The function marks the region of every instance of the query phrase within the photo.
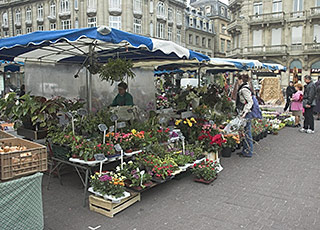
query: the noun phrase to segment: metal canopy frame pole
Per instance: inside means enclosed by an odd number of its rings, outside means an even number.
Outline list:
[[[88,88],[88,93],[87,97],[88,95],[87,101],[88,99],[88,111],[91,112],[92,110],[92,74],[89,70],[89,75],[87,80]],[[93,63],[93,48],[91,43],[89,46],[89,57],[90,65],[94,64]]]

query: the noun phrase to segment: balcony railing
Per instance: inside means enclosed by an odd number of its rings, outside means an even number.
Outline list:
[[[47,17],[50,22],[55,22],[56,20],[56,16],[54,15],[50,15]]]
[[[238,30],[240,31],[242,28],[242,21],[241,19],[237,19],[233,21],[229,24],[228,23],[227,30],[227,31]]]
[[[254,15],[250,15],[249,18],[249,24],[252,24],[261,22],[268,23],[273,22],[277,22],[281,21],[285,19],[285,13],[283,12],[274,12],[272,13],[260,14]]]
[[[97,9],[95,8],[88,8],[87,11],[87,15],[90,17],[95,16],[97,13]]]
[[[9,28],[9,24],[7,23],[3,23],[2,26],[3,29],[8,29]]]
[[[21,26],[21,21],[16,21],[15,23],[15,27],[18,28],[22,27]]]
[[[229,7],[235,6],[236,5],[240,5],[242,2],[242,0],[229,0]]]
[[[265,46],[265,52],[268,53],[286,53],[287,51],[287,45],[272,45],[270,46]]]
[[[142,16],[142,8],[135,8],[137,9],[133,9],[133,14],[137,16]]]
[[[310,16],[313,17],[320,17],[320,6],[316,7],[311,7],[310,10]]]
[[[120,4],[119,6],[115,6],[109,7],[109,12],[113,14],[118,14],[122,13],[122,8]]]
[[[305,46],[304,51],[307,52],[314,52],[319,53],[320,49],[320,42],[318,43],[309,43],[305,44]]]
[[[290,47],[290,51],[299,51],[303,50],[303,45],[301,44],[292,44]]]
[[[59,16],[61,19],[65,19],[70,17],[71,15],[71,11],[62,11],[64,12],[59,12]]]
[[[257,46],[245,47],[245,49],[244,53],[245,53],[248,55],[271,55],[269,56],[283,54],[287,52],[287,46],[285,45],[272,45],[270,46]]]
[[[298,11],[294,12],[291,12],[289,16],[289,18],[290,16],[289,21],[293,21],[304,20],[306,19],[306,11]]]
[[[30,19],[26,19],[25,22],[26,26],[28,26],[32,25],[32,20]]]
[[[236,48],[230,51],[227,51],[227,56],[232,56],[239,55],[243,53],[243,50],[240,48]]]
[[[157,14],[157,19],[161,21],[166,21],[167,19],[165,15],[161,14]]]

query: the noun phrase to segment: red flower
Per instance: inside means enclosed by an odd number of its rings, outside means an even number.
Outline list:
[[[162,133],[162,130],[157,130],[158,133]]]

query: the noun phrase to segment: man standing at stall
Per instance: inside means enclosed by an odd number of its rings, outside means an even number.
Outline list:
[[[304,78],[305,84],[306,82],[303,98],[303,106],[305,110],[304,115],[304,127],[300,129],[301,132],[305,132],[311,134],[315,133],[314,132],[314,124],[313,109],[316,104],[316,87],[311,78],[311,76],[307,75]]]
[[[128,85],[124,82],[122,82],[118,84],[118,94],[114,99],[111,105],[112,106],[132,106],[134,105],[133,100],[133,98],[131,94],[127,92],[126,91],[128,87]]]

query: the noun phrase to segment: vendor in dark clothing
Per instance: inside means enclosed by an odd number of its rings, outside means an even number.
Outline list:
[[[114,99],[111,105],[112,106],[133,106],[133,98],[131,94],[127,92],[126,91],[128,87],[126,83],[124,82],[122,82],[118,84],[118,94]]]
[[[289,85],[286,90],[286,104],[284,110],[284,112],[288,109],[291,101],[292,96],[296,91],[292,81],[290,81]]]

